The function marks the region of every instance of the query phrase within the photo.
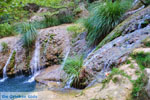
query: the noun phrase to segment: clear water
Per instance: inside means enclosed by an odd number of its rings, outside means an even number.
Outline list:
[[[4,82],[0,82],[0,92],[30,92],[35,90],[36,82],[35,81],[31,83],[24,83],[32,77],[21,76],[17,76],[14,78],[7,78]]]

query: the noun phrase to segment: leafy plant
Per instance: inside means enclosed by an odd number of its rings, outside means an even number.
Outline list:
[[[87,39],[89,44],[89,45],[93,45],[99,43],[113,28],[117,25],[118,25],[122,16],[129,7],[130,9],[130,2],[132,1],[128,0],[121,1],[119,0],[114,1],[116,2],[112,2],[108,0],[104,3],[101,3],[92,9],[91,12],[90,16],[86,19],[85,18],[84,24],[88,31]]]
[[[22,35],[22,40],[24,44],[25,47],[30,47],[33,43],[35,40],[37,36],[37,32],[36,29],[32,24],[28,23],[18,23],[20,24],[16,25],[16,31],[20,34]]]

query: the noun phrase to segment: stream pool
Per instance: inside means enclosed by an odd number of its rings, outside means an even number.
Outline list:
[[[17,76],[13,78],[7,78],[4,82],[0,82],[0,92],[30,92],[34,91],[36,86],[36,82],[35,81],[28,83],[30,82],[26,82],[32,77],[28,77],[21,75],[23,76]]]

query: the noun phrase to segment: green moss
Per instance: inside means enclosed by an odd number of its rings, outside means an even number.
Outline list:
[[[112,35],[109,36],[109,35],[103,40],[99,43],[95,50],[95,51],[102,47],[104,45],[109,42],[122,35],[122,34],[123,33],[119,32],[117,33],[116,33]]]
[[[12,69],[15,65],[15,61],[16,51],[14,51],[10,60],[10,66]]]

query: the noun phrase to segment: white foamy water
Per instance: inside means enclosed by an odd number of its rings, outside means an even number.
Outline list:
[[[40,42],[41,41],[37,40],[35,46],[35,50],[32,58],[30,64],[31,71],[33,76],[31,76],[31,78],[26,82],[24,83],[29,83],[34,82],[36,75],[37,77],[40,73],[40,51],[41,45],[40,47]]]
[[[64,56],[63,62],[61,66],[61,70],[63,70],[65,64],[70,52],[70,48],[68,48],[66,55],[65,53],[65,58]]]
[[[37,72],[27,81],[23,83],[31,83],[35,81],[35,77],[39,75],[40,73],[40,71]]]
[[[13,50],[10,55],[3,69],[3,79],[0,80],[0,82],[4,82],[7,78],[7,67],[9,64],[11,59],[14,52],[14,50]]]
[[[64,88],[71,88],[71,84],[73,81],[74,76],[69,77],[71,78],[66,82],[66,84]]]
[[[32,58],[30,64],[30,66],[32,74],[34,74],[39,70],[40,70],[39,66],[40,68],[40,45],[39,41],[36,41],[35,48],[35,50]]]

